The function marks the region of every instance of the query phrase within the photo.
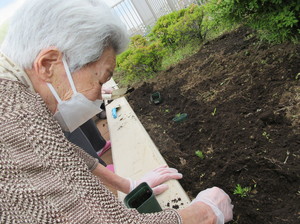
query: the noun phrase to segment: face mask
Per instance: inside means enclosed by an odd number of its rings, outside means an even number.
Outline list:
[[[58,111],[54,114],[54,118],[58,121],[60,125],[63,130],[69,132],[73,132],[74,130],[97,114],[101,112],[100,108],[102,101],[100,100],[92,101],[88,99],[82,94],[77,92],[74,83],[68,66],[66,62],[65,58],[62,59],[66,73],[73,92],[72,98],[66,101],[62,101],[53,87],[52,84],[48,83],[47,84],[50,90],[56,99],[58,103]]]

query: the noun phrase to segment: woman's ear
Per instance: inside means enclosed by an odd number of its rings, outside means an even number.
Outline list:
[[[49,47],[51,48],[44,49],[39,53],[34,62],[34,69],[39,78],[46,82],[51,82],[51,79],[53,75],[54,75],[56,71],[60,71],[61,66],[63,66],[62,61],[62,52],[61,52],[57,49],[53,47]]]

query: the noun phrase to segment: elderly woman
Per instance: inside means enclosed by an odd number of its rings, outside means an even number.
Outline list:
[[[62,131],[71,132],[99,112],[102,85],[111,78],[114,70],[116,55],[125,49],[128,42],[126,30],[122,24],[100,0],[28,0],[20,9],[11,22],[9,31],[1,49],[0,60],[0,163],[1,171],[0,221],[6,223],[201,223],[222,223],[232,219],[232,209],[231,200],[225,192],[216,187],[201,191],[188,207],[180,210],[168,209],[158,213],[140,214],[134,209],[127,209],[103,184],[112,186],[121,191],[128,193],[134,186],[133,182],[110,173],[92,157],[66,139]],[[152,187],[159,185],[167,179],[159,174],[158,182],[152,181]],[[178,173],[170,168],[163,167],[160,169],[167,169],[171,176]],[[139,181],[150,181],[146,178]]]

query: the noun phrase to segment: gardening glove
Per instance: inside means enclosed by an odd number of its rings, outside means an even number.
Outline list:
[[[106,87],[102,86],[102,90],[101,88],[102,94],[111,94],[112,93],[114,89],[111,87]]]
[[[212,187],[214,188],[209,188],[205,190],[200,192],[197,196],[191,203],[200,202],[202,202],[210,206],[214,212],[217,218],[217,224],[222,224],[231,220],[232,220],[233,216],[233,205],[231,204],[231,200],[229,196],[221,189],[217,187]]]
[[[140,184],[144,182],[145,182],[152,188],[154,195],[158,195],[162,193],[168,189],[168,185],[163,183],[169,180],[174,179],[180,179],[184,176],[183,175],[173,168],[169,168],[167,165],[163,165],[151,171],[144,175],[141,179],[136,181],[134,180],[130,180],[130,192]]]

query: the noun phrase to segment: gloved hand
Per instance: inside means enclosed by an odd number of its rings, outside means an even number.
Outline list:
[[[102,94],[111,94],[112,93],[114,89],[112,87],[108,87],[102,86],[102,90],[101,88]]]
[[[209,188],[205,190],[200,192],[197,196],[192,202],[193,203],[198,202],[202,202],[210,206],[214,212],[217,217],[217,224],[223,224],[233,219],[233,205],[231,204],[231,200],[229,196],[221,189],[217,187],[212,187],[214,188]]]
[[[146,182],[152,189],[154,194],[157,195],[162,193],[168,189],[168,185],[163,183],[169,180],[174,179],[180,179],[184,176],[180,173],[179,174],[177,170],[173,168],[169,168],[167,165],[163,165],[151,171],[144,175],[141,179],[137,181],[129,179],[130,181],[130,191],[131,191],[136,187],[143,182]]]

